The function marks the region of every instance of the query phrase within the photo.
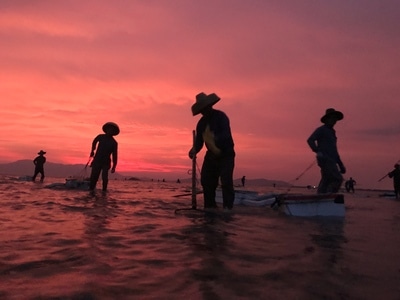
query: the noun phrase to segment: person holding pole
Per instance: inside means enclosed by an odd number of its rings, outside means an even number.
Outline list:
[[[102,128],[105,134],[100,134],[96,136],[92,142],[90,157],[93,157],[93,160],[91,164],[92,171],[90,177],[90,183],[89,190],[93,192],[95,188],[101,172],[102,174],[102,191],[105,192],[107,191],[108,181],[108,172],[111,167],[111,173],[114,173],[115,171],[118,159],[118,142],[113,138],[121,132],[117,124],[112,122],[106,122]]]
[[[215,197],[219,179],[221,180],[221,184],[223,200],[223,209],[232,209],[234,201],[235,195],[233,184],[233,176],[235,157],[234,144],[231,132],[230,123],[229,119],[225,113],[219,110],[214,109],[213,105],[217,103],[220,99],[215,93],[210,94],[200,93],[196,96],[196,101],[191,108],[193,116],[200,114],[202,115],[196,126],[196,132],[195,143],[188,153],[191,160],[205,145],[207,149],[204,159],[201,171],[201,184],[203,188],[204,202],[204,208],[217,208]]]
[[[396,199],[398,199],[400,195],[400,166],[397,162],[394,166],[394,170],[388,173],[389,178],[393,178],[394,191]]]

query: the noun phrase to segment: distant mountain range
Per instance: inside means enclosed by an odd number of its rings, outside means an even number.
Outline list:
[[[46,162],[45,167],[45,173],[46,177],[65,178],[76,176],[90,176],[91,171],[90,167],[85,168],[85,164],[65,164]],[[34,165],[32,160],[20,160],[10,163],[0,164],[0,174],[19,176],[32,176],[34,171]],[[262,179],[246,179],[246,186],[274,186],[281,187],[290,186],[290,184],[286,182],[277,180],[271,180],[260,178]],[[128,173],[117,173],[110,174],[110,179],[124,179],[137,180],[140,178],[134,177]],[[191,183],[191,178],[179,179],[183,183]],[[241,179],[235,179],[234,182],[235,186],[241,186]]]

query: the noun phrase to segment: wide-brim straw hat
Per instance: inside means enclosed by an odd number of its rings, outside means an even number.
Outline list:
[[[344,116],[343,113],[332,108],[327,108],[326,111],[325,115],[322,117],[321,118],[321,122],[324,123],[328,117],[334,116],[336,120],[342,120]]]
[[[112,122],[106,122],[102,127],[103,132],[107,133],[108,130],[110,134],[114,136],[118,135],[120,132],[119,126],[116,123]]]
[[[46,154],[46,152],[42,150],[41,150],[37,153],[40,155]]]
[[[221,97],[219,97],[214,93],[208,95],[202,92],[197,95],[196,96],[196,102],[193,104],[191,108],[193,116],[197,115],[197,114],[201,113],[201,111],[208,107],[213,105],[219,101]]]

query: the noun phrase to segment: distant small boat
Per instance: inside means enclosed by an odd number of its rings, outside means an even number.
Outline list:
[[[345,216],[344,194],[328,194],[300,195],[296,195],[284,194],[278,196],[275,203],[272,204],[272,206],[277,206],[280,210],[284,212],[288,215],[306,217],[324,216],[341,217]]]
[[[89,190],[89,187],[90,181],[86,179],[68,178],[67,178],[65,183],[53,183],[46,186],[45,187],[45,188],[56,189],[70,189],[85,190]]]
[[[261,194],[255,191],[243,190],[235,190],[235,198],[234,205],[255,206],[267,206],[272,204],[276,199],[277,194]],[[217,189],[216,192],[216,202],[219,203],[223,203],[222,193],[222,189]]]
[[[65,183],[65,184],[67,188],[80,189],[88,190],[89,188],[90,180],[86,179],[68,178]]]
[[[19,181],[32,181],[33,177],[31,176],[27,175],[25,176],[21,176],[16,179]]]
[[[386,192],[384,193],[379,195],[379,197],[387,198],[391,198],[395,199],[396,198],[396,194],[393,192]]]

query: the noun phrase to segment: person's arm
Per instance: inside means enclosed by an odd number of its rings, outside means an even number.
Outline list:
[[[203,136],[204,126],[203,122],[200,120],[197,125],[196,127],[196,131],[195,144],[189,151],[189,158],[192,159],[202,148],[204,144]]]
[[[95,153],[94,152],[96,148],[96,146],[99,141],[99,139],[100,135],[96,136],[92,142],[91,153],[90,152],[90,157],[93,157]]]
[[[114,150],[112,153],[112,162],[113,164],[111,169],[111,173],[114,173],[117,165],[118,159],[118,145],[116,142]]]
[[[338,159],[337,163],[339,167],[341,173],[344,174],[346,173],[346,169],[344,165],[339,156],[338,155]]]
[[[317,153],[318,151],[318,146],[316,142],[318,139],[318,129],[314,131],[307,140],[307,143],[313,152]]]
[[[211,131],[209,126],[208,125],[202,135],[203,137],[204,142],[206,145],[207,149],[214,153],[216,155],[220,155],[221,153],[221,149],[220,149],[216,146],[215,141],[214,133]]]

